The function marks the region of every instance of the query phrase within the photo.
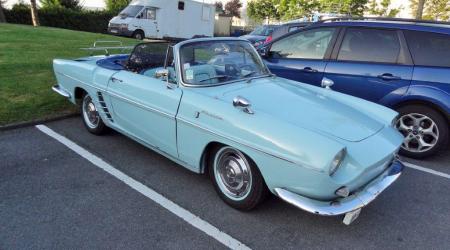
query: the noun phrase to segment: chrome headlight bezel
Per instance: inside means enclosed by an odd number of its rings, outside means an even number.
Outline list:
[[[396,115],[392,120],[391,123],[391,127],[396,128],[396,126],[397,122],[400,117],[400,115]]]
[[[330,176],[333,176],[342,164],[342,163],[345,158],[346,154],[346,149],[344,148],[338,152],[334,157],[330,164],[329,173]]]

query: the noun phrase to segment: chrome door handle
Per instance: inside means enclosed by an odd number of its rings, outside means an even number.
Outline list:
[[[394,80],[401,80],[401,77],[393,75],[389,73],[385,73],[381,75],[376,76],[379,78],[387,81]]]
[[[123,83],[123,80],[113,77],[112,76],[111,81],[114,82]]]
[[[304,67],[302,70],[302,71],[310,73],[315,73],[319,71],[310,67]]]

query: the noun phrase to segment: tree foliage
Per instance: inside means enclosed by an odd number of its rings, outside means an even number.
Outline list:
[[[391,2],[391,0],[381,0],[381,2],[380,2],[376,0],[371,0],[368,5],[368,13],[373,15],[387,17],[394,17],[400,12],[400,8],[390,8]]]
[[[222,2],[215,2],[215,12],[223,14],[221,13],[224,13],[224,9],[223,4]]]
[[[422,16],[423,19],[434,20],[446,21],[449,20],[450,16],[450,0],[426,0],[424,3],[423,11]],[[419,0],[410,0],[410,5],[411,13],[413,16],[417,16],[419,5]]]
[[[106,8],[109,11],[114,13],[118,13],[126,7],[132,1],[130,0],[105,0]]]
[[[225,14],[232,15],[232,16],[240,18],[240,10],[242,7],[242,3],[239,1],[241,0],[231,0],[225,4]]]
[[[367,6],[368,0],[320,0],[320,10],[321,12],[325,12],[341,14],[345,14],[353,16],[363,16]]]
[[[79,0],[40,0],[40,1],[42,8],[64,8],[76,10],[81,10],[82,8]]]
[[[247,9],[247,15],[251,18],[257,21],[261,21],[267,19],[273,19],[278,20],[282,17],[278,11],[276,3],[280,1],[276,0],[260,0],[258,1],[252,1],[248,2]]]
[[[315,11],[318,11],[320,6],[320,2],[317,0],[281,0],[279,5],[278,8],[278,12],[282,14],[281,19],[286,20],[297,19],[311,14]]]

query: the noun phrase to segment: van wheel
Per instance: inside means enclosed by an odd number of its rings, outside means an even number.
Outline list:
[[[400,150],[400,154],[413,158],[423,158],[434,154],[447,145],[449,134],[449,127],[447,121],[440,113],[433,109],[422,105],[409,105],[398,108],[397,110],[400,114],[395,127],[403,134],[405,138]]]
[[[138,30],[134,32],[132,36],[134,38],[139,40],[143,40],[145,37],[145,35],[143,31],[139,30]]]
[[[268,191],[265,185],[263,178],[255,164],[250,159],[237,149],[227,146],[213,148],[209,162],[209,170],[210,178],[220,198],[233,208],[244,210],[251,210],[264,200],[267,195]]]
[[[83,122],[88,131],[91,133],[98,135],[105,133],[107,131],[107,127],[103,122],[92,99],[90,95],[86,93],[83,97],[81,108],[81,111]]]

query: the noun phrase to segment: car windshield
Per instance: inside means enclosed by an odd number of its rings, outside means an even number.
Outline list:
[[[180,52],[181,67],[183,80],[186,84],[203,86],[223,84],[227,82],[231,82],[244,79],[269,75],[270,73],[263,63],[259,56],[249,42],[245,41],[229,41],[224,40],[220,41],[206,41],[189,43],[181,47]]]
[[[261,36],[269,36],[273,32],[274,28],[266,26],[260,26],[255,29],[255,30],[250,33],[250,35]]]
[[[125,17],[135,17],[138,13],[141,9],[142,11],[143,6],[139,5],[130,5],[125,8],[125,9],[121,11],[119,15]]]

